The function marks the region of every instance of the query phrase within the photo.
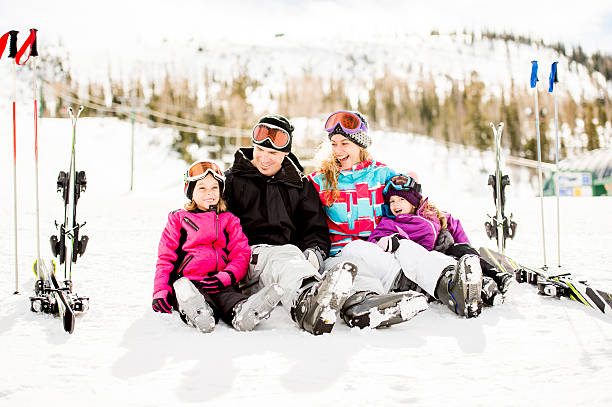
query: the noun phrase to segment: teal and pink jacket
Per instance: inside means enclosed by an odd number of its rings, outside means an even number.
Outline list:
[[[332,245],[330,252],[331,257],[337,255],[344,246],[350,242],[357,239],[366,240],[380,221],[383,215],[382,208],[384,201],[382,193],[387,179],[396,174],[392,169],[383,164],[376,161],[364,161],[354,166],[350,169],[340,171],[338,179],[339,196],[332,205],[328,207],[327,192],[323,175],[320,171],[312,173],[309,177],[315,186],[325,210]]]
[[[173,279],[183,276],[194,281],[200,281],[210,273],[217,271],[223,271],[228,272],[217,275],[225,286],[234,285],[244,278],[247,272],[251,251],[248,241],[242,230],[239,219],[229,212],[223,212],[218,214],[214,211],[189,211],[181,209],[169,214],[167,224],[163,232],[159,244],[153,296],[163,290],[171,292],[170,279],[171,273],[175,273]]]

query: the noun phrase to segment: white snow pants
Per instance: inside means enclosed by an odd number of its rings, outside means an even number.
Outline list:
[[[288,244],[279,246],[263,244],[251,246],[252,254],[247,275],[241,287],[246,295],[252,295],[263,287],[276,283],[280,285],[284,292],[281,302],[284,308],[289,312],[296,299],[304,279],[310,278],[321,279],[320,274],[305,257],[301,250],[296,246]]]
[[[395,257],[400,263],[402,271],[407,278],[415,283],[433,297],[437,298],[435,294],[436,285],[441,276],[443,270],[449,266],[457,264],[457,260],[440,252],[434,251],[429,251],[422,246],[411,240],[401,239],[399,248],[394,253]]]
[[[435,289],[442,272],[447,266],[456,264],[456,260],[439,252],[429,251],[413,241],[402,238],[399,247],[394,254],[386,252],[375,243],[358,240],[353,241],[344,247],[336,259],[353,262],[358,266],[358,270],[353,291],[373,291],[379,294],[387,293],[391,290],[400,269],[408,279],[414,282],[429,294],[435,297]],[[325,269],[328,269],[327,260]]]

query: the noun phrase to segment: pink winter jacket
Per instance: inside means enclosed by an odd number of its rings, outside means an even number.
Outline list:
[[[186,277],[191,280],[198,281],[215,271],[224,271],[228,273],[217,275],[223,284],[227,286],[236,283],[245,277],[251,253],[248,241],[242,230],[239,220],[236,216],[228,212],[218,214],[213,211],[201,212],[192,212],[182,209],[169,213],[167,224],[163,232],[159,243],[153,296],[163,290],[172,292],[169,282],[170,273],[174,270],[181,276]]]

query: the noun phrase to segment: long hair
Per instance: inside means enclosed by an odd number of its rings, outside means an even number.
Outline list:
[[[423,207],[418,209],[422,214],[422,216],[427,218],[431,220],[437,219],[442,229],[446,229],[448,225],[445,213],[440,210],[435,206],[427,200],[427,201]]]
[[[334,156],[333,152],[330,152],[329,156],[323,161],[319,169],[322,174],[324,182],[323,186],[327,191],[325,196],[328,207],[331,207],[339,195],[338,182],[338,178],[340,170],[340,161]],[[360,162],[371,161],[373,156],[364,148],[360,148],[359,158]]]
[[[218,204],[215,206],[217,214],[228,211],[227,210],[227,205],[223,198],[220,195]],[[184,207],[186,210],[191,211],[198,209],[197,205],[194,200],[191,200],[191,201],[185,204]]]

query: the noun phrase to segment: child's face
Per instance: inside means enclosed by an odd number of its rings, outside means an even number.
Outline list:
[[[198,180],[193,191],[193,199],[199,209],[204,210],[208,210],[210,206],[218,204],[220,195],[219,182],[209,173],[205,178]]]
[[[411,214],[415,212],[415,207],[409,202],[405,199],[399,196],[395,195],[390,198],[389,204],[392,215],[396,216],[400,214]]]

